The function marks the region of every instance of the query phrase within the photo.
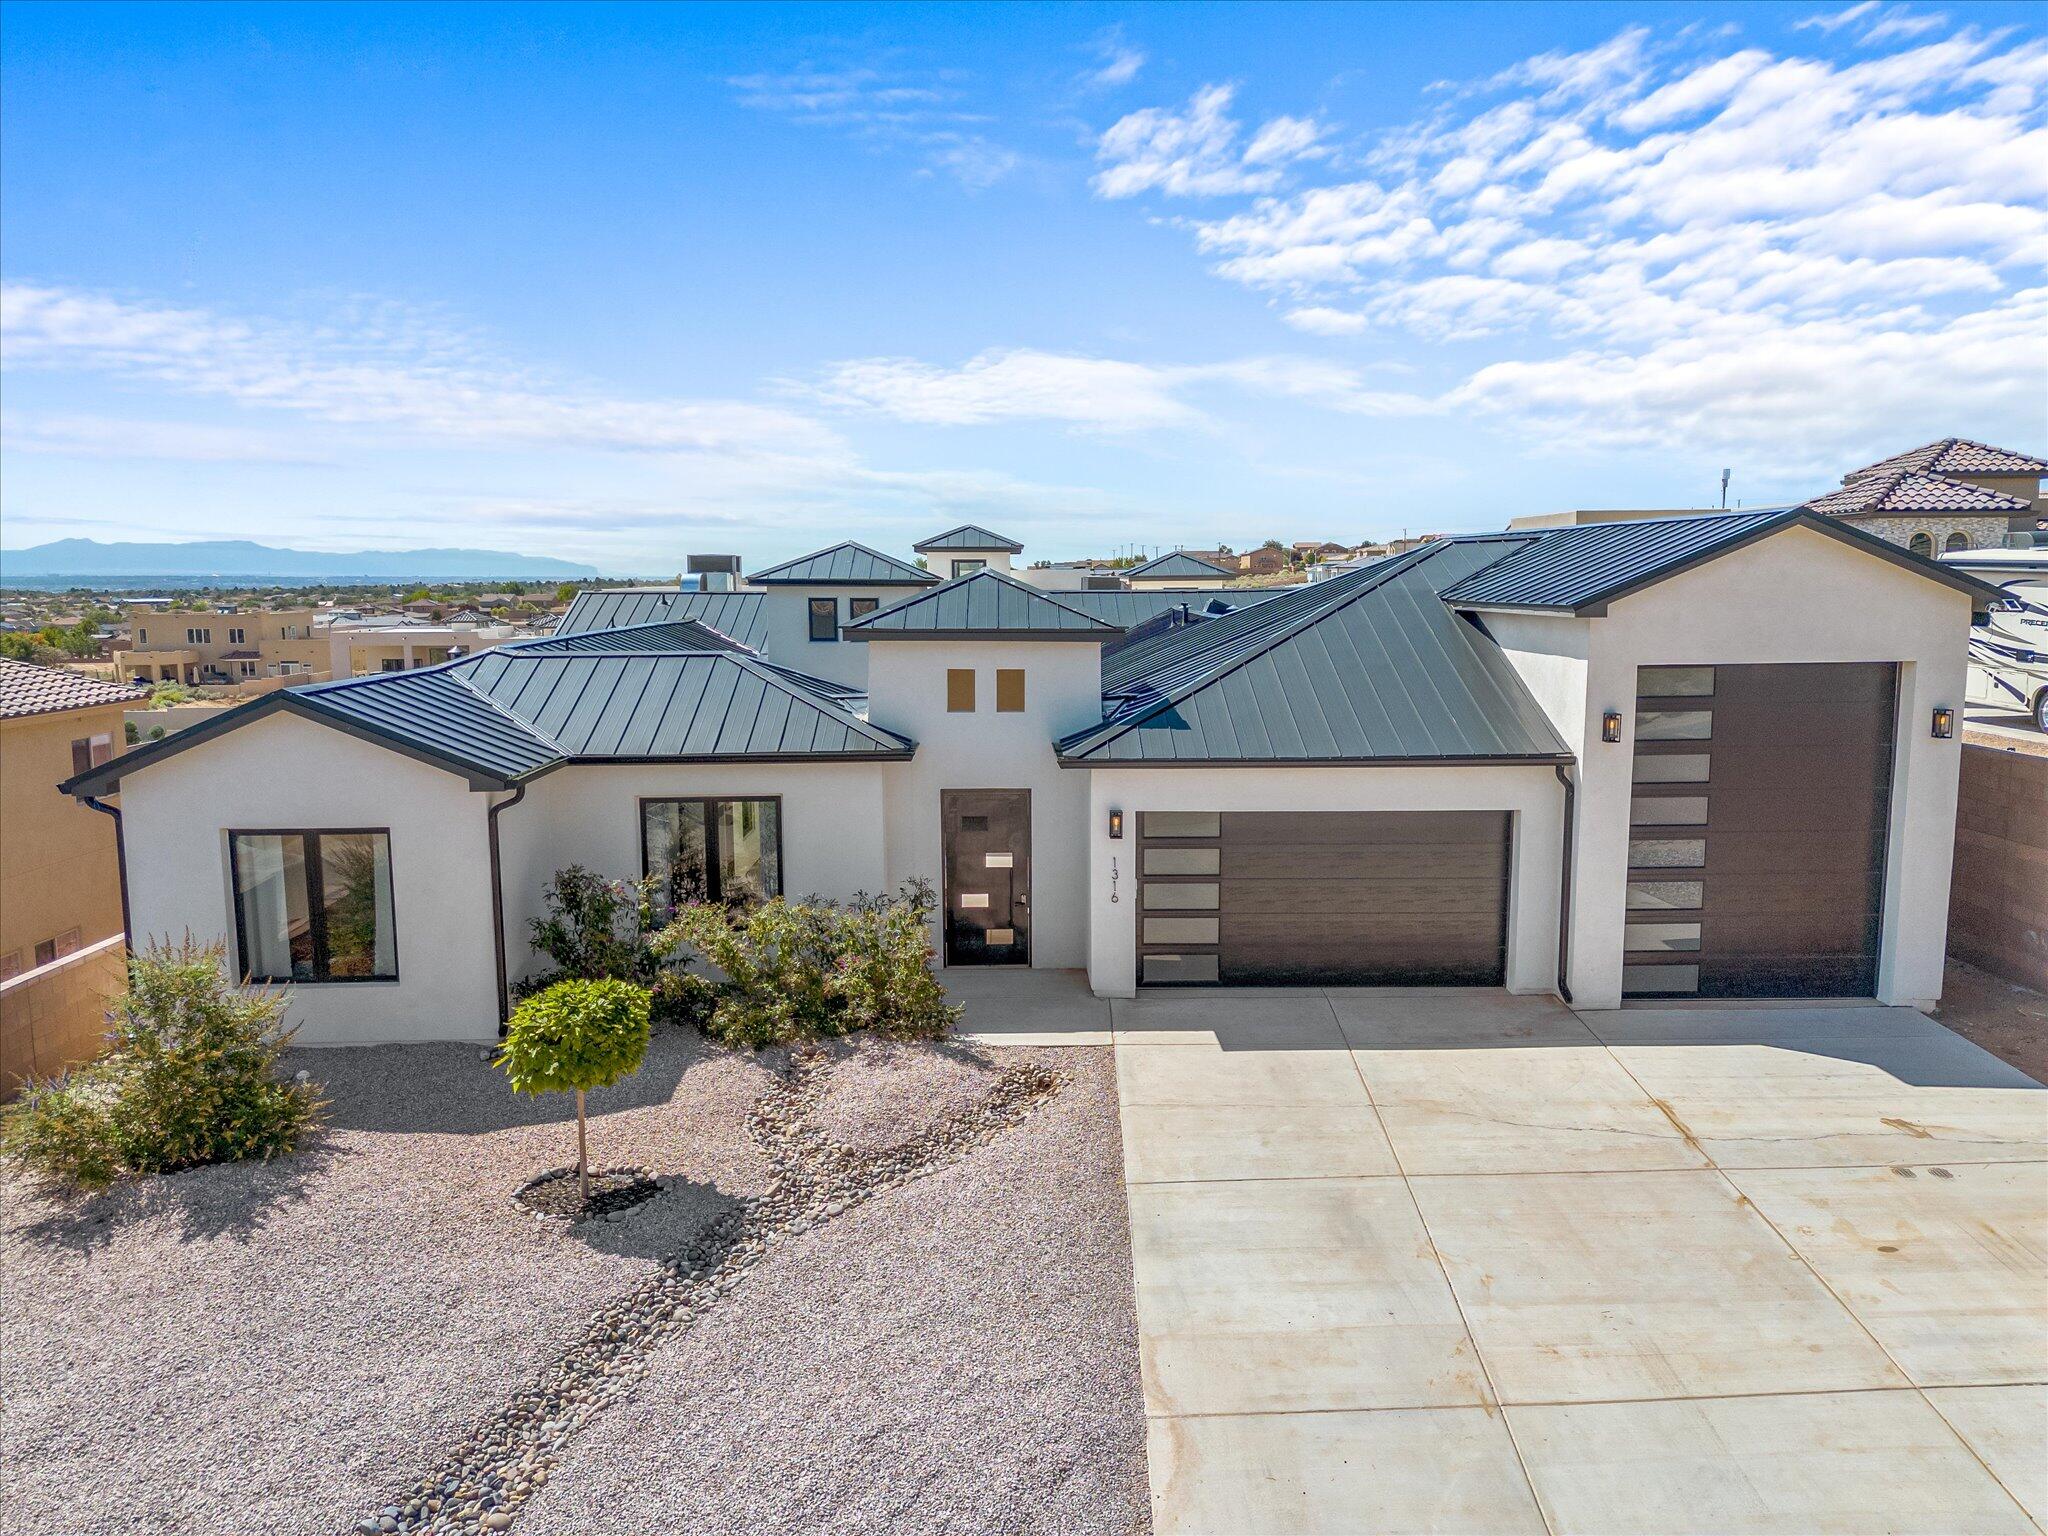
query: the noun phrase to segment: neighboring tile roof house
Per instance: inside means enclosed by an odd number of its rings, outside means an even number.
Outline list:
[[[1845,486],[1867,478],[1908,470],[1936,474],[2037,476],[2048,475],[2048,462],[2033,456],[1952,436],[1872,464],[1843,477]]]
[[[970,552],[997,551],[1013,554],[1021,553],[1024,545],[978,525],[967,524],[915,544],[912,548],[919,553],[931,551],[953,551]]]
[[[1126,579],[1175,578],[1212,579],[1218,576],[1233,577],[1237,574],[1234,570],[1185,552],[1177,551],[1162,555],[1125,570],[1123,574]]]
[[[13,719],[120,703],[131,703],[147,698],[147,689],[112,684],[64,670],[11,659],[0,659],[0,719]]]
[[[1802,506],[1577,526],[1535,532],[1520,550],[1444,589],[1443,600],[1455,607],[1517,609],[1597,615],[1611,602],[1700,563],[1796,524],[1857,546],[1874,555],[1971,594],[1980,607],[1998,597],[1996,590],[1953,569],[1923,558],[1850,525]]]
[[[1804,504],[1816,512],[1831,516],[1918,513],[2006,517],[2031,510],[2031,503],[2024,499],[1932,473],[1902,468],[1882,475],[1870,475],[1853,479],[1841,490],[1823,495]]]
[[[1439,590],[1523,547],[1525,538],[1443,540],[1410,555],[1300,590],[1290,597],[1177,631],[1178,644],[1156,648],[1142,671],[1121,678],[1103,723],[1060,742],[1060,761],[1075,766],[1163,763],[1305,764],[1330,763],[1570,762],[1572,755],[1498,648],[1439,600]]]
[[[930,585],[939,582],[937,575],[860,544],[850,541],[754,573],[746,579],[755,584],[814,585]]]
[[[899,601],[846,625],[842,633],[850,640],[959,638],[980,639],[1014,638],[1104,640],[1121,633],[1121,627],[1095,617],[993,569],[984,569]]]

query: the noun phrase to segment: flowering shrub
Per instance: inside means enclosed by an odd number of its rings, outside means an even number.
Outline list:
[[[894,896],[857,896],[843,907],[814,897],[799,903],[777,898],[740,910],[703,902],[685,903],[652,946],[663,957],[687,948],[718,973],[705,979],[711,1003],[704,1031],[729,1045],[758,1047],[868,1031],[902,1038],[944,1035],[961,1011],[946,1002],[933,969],[928,926],[937,901],[929,881],[913,880]]]

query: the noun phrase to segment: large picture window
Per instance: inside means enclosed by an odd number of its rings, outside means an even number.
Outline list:
[[[706,900],[738,906],[772,898],[782,893],[782,853],[779,798],[642,800],[643,872],[658,879],[658,899],[665,910],[679,900]]]
[[[238,945],[243,974],[256,981],[309,983],[398,980],[388,831],[381,830],[232,832],[229,838]]]

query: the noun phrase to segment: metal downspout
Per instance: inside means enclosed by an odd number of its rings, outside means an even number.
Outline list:
[[[120,809],[92,796],[80,796],[82,803],[112,818],[115,827],[118,881],[123,921],[124,946],[131,954],[134,949],[125,848],[124,826]]]
[[[526,793],[527,785],[520,782],[510,798],[490,805],[487,812],[488,839],[495,964],[498,997],[499,1027],[501,1037],[510,1012],[508,969],[504,929],[504,918],[498,818],[501,812],[519,803]]]
[[[1562,1000],[1569,1006],[1573,1002],[1568,979],[1576,789],[1566,765],[1559,764],[1553,768],[1564,791],[1564,804],[1557,970],[1557,989]]]

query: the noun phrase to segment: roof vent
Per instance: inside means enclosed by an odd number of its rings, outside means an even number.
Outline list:
[[[698,590],[706,592],[730,592],[736,589],[741,566],[741,556],[728,554],[691,554],[686,557],[686,572],[698,576]]]

